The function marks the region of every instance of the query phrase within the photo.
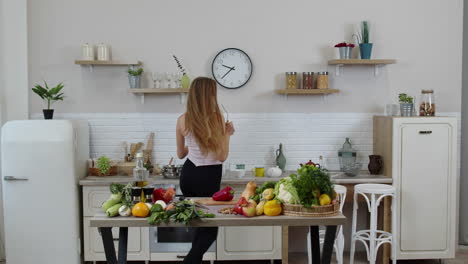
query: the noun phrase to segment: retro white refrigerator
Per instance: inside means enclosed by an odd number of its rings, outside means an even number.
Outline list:
[[[79,192],[78,180],[86,175],[86,161],[89,156],[89,129],[86,121],[52,120],[26,120],[8,122],[3,126],[1,136],[1,154],[4,214],[6,259],[8,264],[35,264],[39,263],[58,264],[81,264]]]

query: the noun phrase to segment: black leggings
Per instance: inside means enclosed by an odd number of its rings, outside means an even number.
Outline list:
[[[180,187],[182,192],[185,197],[210,197],[219,190],[222,176],[222,165],[201,166],[197,168],[188,158],[183,166],[180,181]],[[203,255],[209,248],[216,239],[218,231],[218,227],[200,227],[195,229],[192,243],[192,247],[188,254],[183,261],[184,264],[198,264],[202,263]]]

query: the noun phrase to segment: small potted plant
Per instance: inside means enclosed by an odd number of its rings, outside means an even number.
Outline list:
[[[406,116],[404,117],[413,116],[414,104],[413,99],[414,98],[409,96],[405,93],[400,93],[399,96],[400,110],[401,116]]]
[[[372,49],[373,45],[374,44],[369,42],[370,38],[370,30],[368,21],[362,21],[361,24],[361,33],[358,33],[353,36],[357,37],[359,43],[361,59],[370,59],[371,57]]]
[[[143,68],[138,68],[137,70],[129,69],[128,70],[128,76],[129,80],[130,88],[141,88],[141,76],[144,71],[143,72]]]
[[[352,50],[355,46],[356,45],[349,43],[343,42],[335,45],[334,47],[339,49],[340,60],[341,59],[349,59],[351,58]]]
[[[91,166],[88,170],[90,176],[112,176],[117,174],[117,166],[113,165],[111,160],[108,157],[104,156],[100,156],[94,163],[94,159]]]
[[[38,84],[31,89],[35,93],[45,101],[47,101],[47,109],[43,109],[44,120],[45,119],[53,119],[54,109],[50,108],[52,104],[56,101],[63,101],[64,96],[61,92],[61,91],[64,87],[65,86],[61,83],[58,84],[54,87],[49,88],[47,82],[44,82],[44,87]]]

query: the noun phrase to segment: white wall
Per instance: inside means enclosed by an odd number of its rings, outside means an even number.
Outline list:
[[[103,41],[112,45],[114,59],[129,58],[143,60],[146,71],[177,71],[168,53],[176,53],[193,76],[210,74],[211,61],[218,51],[227,47],[241,48],[251,56],[254,64],[254,74],[250,82],[243,88],[232,92],[220,87],[220,100],[233,112],[383,112],[383,105],[394,101],[400,91],[419,96],[420,89],[435,89],[437,96],[437,107],[440,112],[460,112],[461,80],[462,0],[404,0],[386,1],[364,0],[345,1],[275,0],[240,1],[207,0],[203,1],[166,1],[146,0],[136,1],[112,0],[92,1],[41,0],[29,2],[29,34],[30,86],[45,79],[53,83],[65,81],[67,100],[55,106],[59,112],[181,112],[185,109],[176,96],[150,97],[145,105],[141,105],[138,97],[129,94],[125,68],[101,67],[90,73],[87,69],[73,64],[74,59],[80,58],[80,45],[85,42],[96,43]],[[380,77],[374,78],[372,67],[345,68],[344,76],[330,80],[333,88],[341,89],[341,94],[328,96],[325,101],[320,97],[291,97],[287,100],[272,91],[282,88],[284,71],[325,71],[327,59],[335,57],[334,43],[351,39],[354,26],[364,19],[371,21],[375,58],[398,58],[398,64],[385,67]],[[44,105],[35,95],[31,99],[31,113],[39,113]]]

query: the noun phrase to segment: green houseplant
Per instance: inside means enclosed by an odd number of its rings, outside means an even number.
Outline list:
[[[141,88],[141,75],[144,73],[143,68],[138,68],[137,70],[129,69],[128,70],[128,75],[130,88]]]
[[[180,80],[180,84],[182,88],[187,89],[190,87],[190,79],[187,73],[186,74],[186,69],[185,69],[176,55],[172,55],[173,58],[177,65],[177,66],[182,74],[182,78]]]
[[[369,59],[371,58],[373,43],[370,43],[370,26],[368,21],[362,21],[361,24],[361,32],[354,35],[357,37],[359,43],[361,59]]]
[[[413,116],[414,108],[414,101],[413,97],[409,96],[405,93],[400,93],[398,97],[399,97],[400,109],[401,116]]]
[[[38,95],[42,99],[47,102],[47,109],[43,109],[44,119],[53,119],[53,117],[54,109],[50,108],[52,104],[56,101],[63,101],[64,95],[61,91],[64,87],[63,83],[59,83],[54,87],[49,88],[47,82],[44,82],[44,87],[38,84],[32,88],[32,91]]]

